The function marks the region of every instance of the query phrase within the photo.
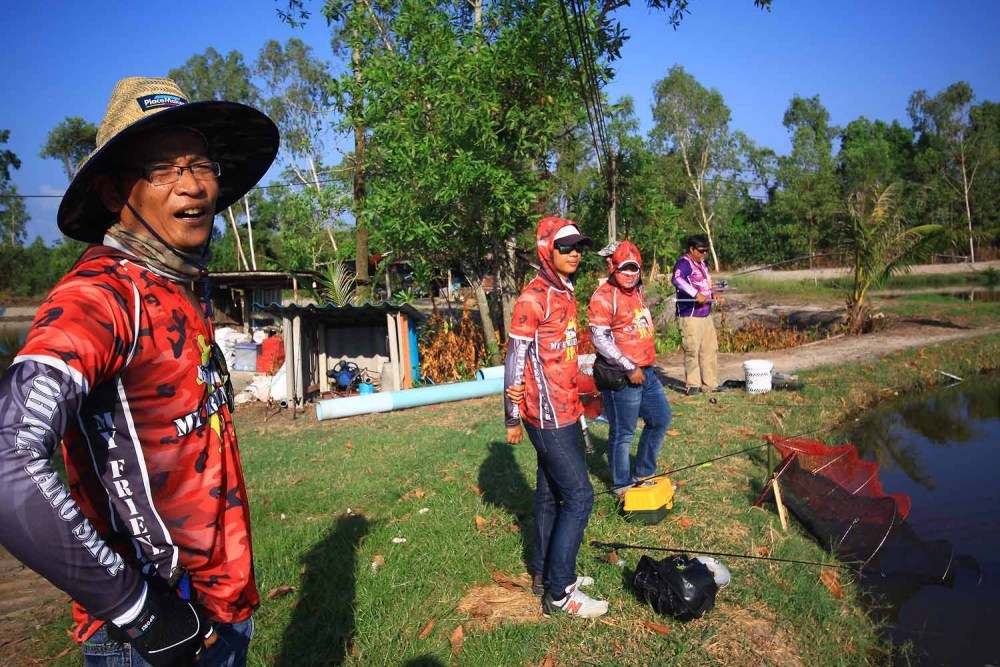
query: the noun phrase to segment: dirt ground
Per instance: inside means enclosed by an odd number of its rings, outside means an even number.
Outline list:
[[[897,320],[881,331],[863,336],[840,336],[791,349],[764,353],[734,354],[719,354],[719,380],[744,379],[743,362],[748,359],[766,359],[774,363],[774,372],[791,374],[822,366],[871,360],[895,351],[1000,331],[1000,324],[984,329],[961,328],[949,323],[923,320]],[[24,657],[25,649],[33,640],[37,628],[65,615],[68,607],[68,597],[22,565],[0,546],[0,665],[14,666],[46,664],[47,660],[31,661]],[[786,318],[813,323],[825,322],[838,317],[838,313],[829,309],[804,306],[779,306],[751,303],[734,294],[729,307],[734,317],[753,317],[782,315]],[[680,351],[658,357],[657,364],[668,385],[683,385],[683,362]],[[989,265],[1000,269],[999,262],[983,263],[982,269]],[[760,271],[754,275],[765,277],[774,272]],[[793,272],[779,272],[786,279]],[[7,314],[23,317],[21,312]],[[939,265],[934,272],[943,272]]]

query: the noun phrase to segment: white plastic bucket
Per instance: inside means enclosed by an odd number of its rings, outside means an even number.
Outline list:
[[[771,378],[771,374],[773,367],[773,362],[765,360],[746,360],[743,365],[745,374],[747,391],[752,394],[765,393],[770,391],[772,387]]]

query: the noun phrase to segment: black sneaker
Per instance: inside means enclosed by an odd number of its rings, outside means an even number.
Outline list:
[[[685,391],[686,395],[690,396],[697,395],[701,393],[700,387],[687,387]]]

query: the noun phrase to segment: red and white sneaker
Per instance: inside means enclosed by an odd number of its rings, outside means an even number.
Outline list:
[[[576,583],[566,588],[566,596],[558,600],[553,599],[550,592],[546,591],[542,598],[543,615],[548,618],[556,611],[583,618],[597,618],[607,613],[609,606],[609,602],[595,599],[580,591]]]

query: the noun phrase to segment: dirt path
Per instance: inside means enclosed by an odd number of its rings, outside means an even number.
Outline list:
[[[45,664],[49,661],[33,661],[24,656],[29,650],[37,628],[68,616],[70,600],[68,596],[57,589],[41,577],[25,567],[4,549],[0,546],[0,665],[11,667]]]
[[[744,380],[743,362],[750,359],[764,359],[774,362],[774,373],[795,373],[823,366],[869,361],[904,349],[929,345],[991,333],[1000,333],[1000,326],[985,328],[967,329],[944,324],[930,324],[912,321],[902,321],[893,325],[891,329],[863,336],[841,336],[808,344],[800,347],[761,353],[719,354],[719,382],[729,379]],[[684,386],[683,352],[677,351],[657,358],[657,366],[666,377],[667,382],[673,386]]]

